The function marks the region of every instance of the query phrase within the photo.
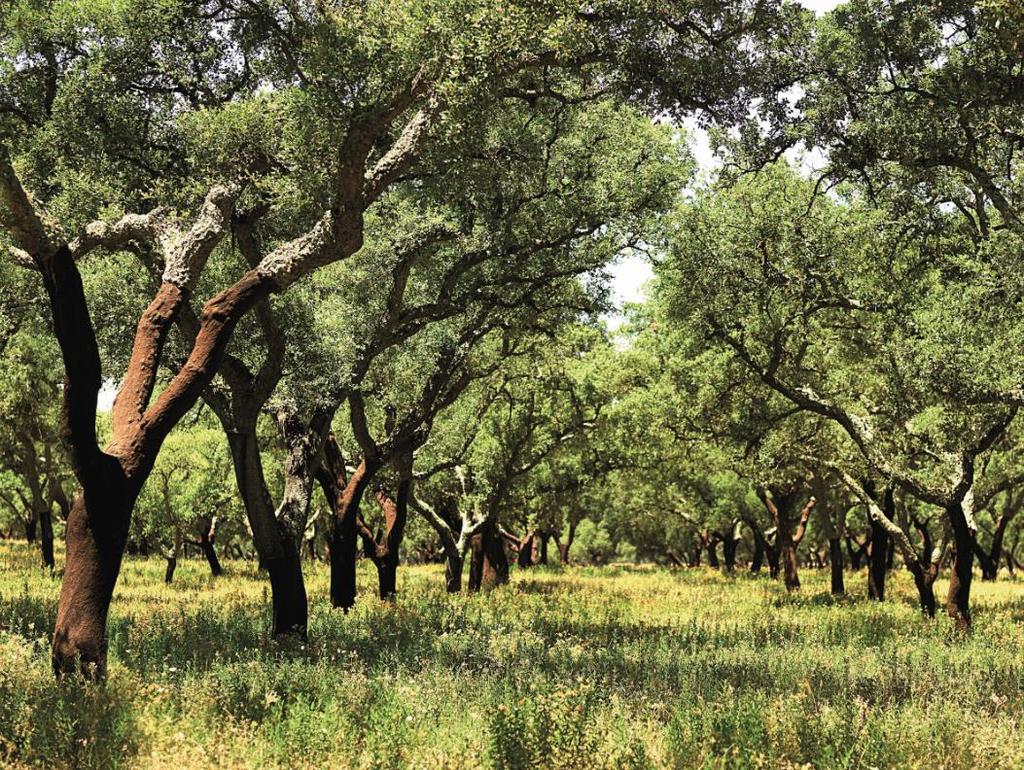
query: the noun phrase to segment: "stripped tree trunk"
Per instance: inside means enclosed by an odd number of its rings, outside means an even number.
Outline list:
[[[503,540],[493,519],[488,519],[471,541],[471,561],[469,581],[469,591],[478,591],[495,587],[507,583],[509,578],[509,565]]]
[[[954,622],[958,631],[965,632],[970,629],[971,619],[969,601],[972,578],[975,546],[975,534],[963,509],[962,504],[958,502],[950,506],[946,511],[952,526],[954,546],[955,550],[947,597],[947,612]]]
[[[787,490],[775,489],[770,496],[765,490],[760,490],[759,495],[774,520],[776,527],[776,546],[782,566],[786,590],[792,592],[800,589],[797,556],[797,548],[805,535],[810,513],[817,500],[812,496],[801,511],[798,521],[794,522],[793,515],[798,492],[795,486]]]

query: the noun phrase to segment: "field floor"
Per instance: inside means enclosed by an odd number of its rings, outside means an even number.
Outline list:
[[[827,574],[803,571],[804,591],[794,599],[766,577],[724,576],[708,569],[669,571],[650,568],[547,568],[514,572],[511,585],[486,595],[445,595],[440,566],[401,569],[398,601],[388,606],[375,599],[375,576],[362,565],[360,602],[348,616],[329,609],[326,565],[306,564],[311,616],[309,645],[285,649],[268,639],[268,585],[251,564],[227,562],[228,575],[213,582],[199,559],[181,562],[173,586],[164,587],[162,559],[126,561],[110,615],[110,679],[104,686],[54,683],[47,652],[59,583],[38,568],[28,546],[0,542],[0,765],[61,767],[600,768],[638,767],[1021,768],[1024,759],[1024,582],[975,583],[976,628],[967,640],[955,639],[945,617],[930,622],[918,616],[909,574],[894,575],[890,601],[880,604],[864,600],[864,575],[847,575],[851,598],[834,602],[827,593]]]

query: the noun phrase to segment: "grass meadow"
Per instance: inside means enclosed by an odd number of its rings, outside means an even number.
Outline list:
[[[54,683],[47,656],[59,582],[36,566],[36,552],[4,541],[0,545],[0,764],[8,767],[141,768],[479,768],[1001,768],[1024,767],[1024,582],[975,583],[976,627],[967,639],[956,639],[945,617],[932,622],[918,616],[909,574],[894,574],[889,602],[867,602],[863,575],[848,575],[849,598],[836,602],[827,594],[827,573],[803,571],[804,591],[793,599],[766,576],[725,576],[709,569],[670,571],[646,567],[542,568],[514,572],[511,585],[486,594],[447,596],[438,565],[404,567],[400,572],[399,599],[389,606],[374,598],[372,566],[361,566],[362,592],[356,609],[347,616],[328,607],[326,565],[306,564],[311,616],[309,645],[282,646],[269,639],[269,589],[253,564],[227,561],[228,576],[213,581],[199,559],[181,562],[173,586],[163,585],[163,560],[126,560],[110,617],[110,676],[106,684]]]

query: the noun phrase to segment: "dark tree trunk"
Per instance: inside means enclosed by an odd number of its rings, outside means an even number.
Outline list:
[[[41,509],[38,516],[40,524],[40,542],[42,563],[44,567],[52,571],[55,567],[54,548],[54,539],[51,510],[47,509]]]
[[[691,552],[688,563],[689,568],[696,568],[701,566],[703,548],[702,544],[698,542]]]
[[[782,563],[784,582],[787,591],[795,591],[800,589],[800,582],[798,573],[797,552],[796,546],[793,542],[791,538],[787,538],[782,541],[779,556]]]
[[[385,523],[382,542],[376,542],[379,538],[374,538],[360,518],[356,523],[363,537],[367,555],[373,560],[378,570],[379,592],[381,600],[392,600],[397,594],[397,572],[400,561],[400,550],[408,517],[408,502],[411,488],[412,470],[412,455],[410,454],[399,461],[398,468],[400,475],[396,497],[393,499],[382,489],[377,490],[376,497],[384,515]]]
[[[939,565],[934,563],[926,568],[919,563],[913,562],[907,566],[913,575],[919,597],[919,601],[922,611],[930,617],[935,617],[936,611],[936,600],[934,592],[934,583],[938,575]]]
[[[718,540],[715,538],[710,538],[707,544],[708,563],[711,568],[720,569],[720,562],[717,553],[717,546]]]
[[[286,556],[264,560],[264,565],[269,575],[271,586],[273,627],[272,632],[275,637],[293,635],[303,639],[307,637],[308,607],[301,566],[301,560],[297,552]]]
[[[31,512],[28,519],[25,522],[25,531],[26,541],[29,545],[36,543],[37,531],[37,515],[35,512]]]
[[[871,519],[871,543],[869,551],[868,586],[868,594],[869,598],[880,601],[884,600],[885,584],[887,569],[887,555],[889,548],[889,535],[882,525]]]
[[[735,570],[737,549],[739,541],[734,535],[734,531],[732,529],[723,540],[723,553],[724,563],[726,571],[731,573]]]
[[[123,483],[112,482],[109,486],[97,485],[104,492],[79,493],[73,502],[66,529],[66,561],[59,599],[52,646],[52,661],[55,672],[62,676],[79,671],[88,678],[104,678],[106,671],[106,621],[126,542],[134,496],[128,493]]]
[[[798,491],[795,486],[784,490],[776,489],[771,491],[771,496],[764,490],[759,490],[759,496],[773,518],[776,526],[776,533],[774,549],[777,561],[774,571],[778,575],[778,561],[781,561],[785,586],[789,592],[799,590],[800,584],[798,573],[797,548],[805,535],[810,513],[817,500],[812,496],[799,514],[799,518],[795,523],[793,514],[797,499]],[[769,560],[773,554],[769,551]]]
[[[1016,513],[1015,496],[1012,490],[1007,495],[1007,501],[1002,513],[998,516],[993,533],[990,550],[986,553],[976,539],[976,552],[982,572],[982,579],[986,581],[996,580],[998,574],[999,564],[1002,559],[1006,528]]]
[[[357,524],[360,506],[366,488],[379,467],[378,462],[368,462],[364,459],[347,482],[338,498],[332,530],[330,550],[330,595],[332,606],[346,611],[354,606],[356,595],[356,560],[358,549],[358,533]]]
[[[215,577],[223,575],[223,570],[218,558],[213,541],[207,537],[200,540],[200,547],[208,563],[211,570],[211,574]]]
[[[528,568],[535,565],[534,553],[536,538],[536,533],[530,532],[518,542],[517,565],[520,568]]]
[[[834,538],[829,540],[829,558],[831,578],[831,594],[837,596],[845,594],[843,554],[842,547],[839,538]]]
[[[958,502],[947,510],[953,529],[955,551],[947,597],[947,611],[959,631],[964,632],[970,629],[971,619],[969,601],[973,570],[973,564],[975,545],[975,536],[969,526],[961,506]]]
[[[495,524],[492,520],[484,524],[471,541],[472,549],[469,582],[469,591],[477,591],[508,583],[509,567],[504,544]]]
[[[570,520],[567,536],[564,542],[559,540],[556,534],[556,543],[559,553],[560,563],[564,565],[569,564],[571,547],[574,541],[578,523],[577,521]]]
[[[540,546],[538,562],[540,564],[546,566],[548,565],[548,546],[551,535],[549,533],[545,532],[540,534]]]
[[[762,538],[755,535],[754,540],[754,551],[750,566],[750,571],[755,574],[760,572],[764,564],[765,558],[765,550]]]
[[[862,544],[858,542],[851,536],[847,534],[846,542],[850,563],[851,570],[856,572],[861,569],[868,545],[870,542],[870,534],[866,543]]]
[[[274,636],[293,633],[303,639],[308,632],[305,625],[308,614],[308,604],[299,556],[295,545],[276,519],[272,501],[266,485],[255,426],[252,422],[242,430],[227,430],[230,424],[225,424],[236,481],[253,535],[253,540],[261,568],[266,569],[270,575],[272,607],[272,632]]]
[[[173,556],[165,557],[166,561],[166,566],[164,580],[165,584],[170,584],[172,583],[177,564],[177,558]]]
[[[461,584],[464,561],[463,556],[454,549],[451,553],[446,547],[445,552],[445,569],[446,591],[449,593],[459,593],[461,590]]]

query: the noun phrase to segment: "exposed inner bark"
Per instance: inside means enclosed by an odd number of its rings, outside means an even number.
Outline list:
[[[507,583],[509,578],[509,565],[503,540],[494,521],[489,518],[471,540],[471,561],[468,587],[470,591],[478,591],[495,587]]]
[[[316,474],[334,514],[329,531],[330,595],[332,606],[346,611],[355,604],[356,592],[356,569],[361,499],[381,464],[376,458],[364,458],[349,479],[346,472],[344,461],[336,441],[332,435],[325,440],[322,471]]]
[[[784,577],[784,583],[788,591],[799,591],[800,585],[798,572],[797,549],[805,534],[810,513],[817,500],[812,496],[801,511],[798,520],[794,520],[794,512],[798,495],[798,489],[795,485],[788,489],[774,488],[770,495],[764,490],[759,491],[759,496],[773,518],[776,528],[776,546]]]
[[[955,503],[946,510],[952,526],[954,546],[955,550],[947,597],[947,612],[954,622],[958,631],[964,632],[970,629],[971,619],[969,603],[970,592],[973,575],[973,565],[975,546],[975,534],[972,529],[960,503]]]
[[[408,516],[408,506],[411,484],[411,456],[400,472],[397,493],[393,499],[384,489],[375,490],[375,496],[384,515],[384,526],[382,532],[375,537],[360,516],[357,520],[357,527],[364,544],[364,553],[375,565],[378,571],[379,595],[382,600],[392,600],[397,593],[397,572],[399,564],[399,553]]]

